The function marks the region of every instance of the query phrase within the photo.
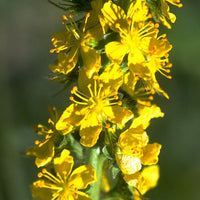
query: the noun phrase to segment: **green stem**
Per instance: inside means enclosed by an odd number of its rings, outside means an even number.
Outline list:
[[[91,183],[91,187],[89,191],[90,195],[90,196],[92,199],[93,200],[99,200],[100,198],[100,193],[101,181],[101,177],[102,169],[105,158],[105,157],[101,152],[99,147],[94,147],[89,149],[90,150],[89,163],[90,164],[95,168],[97,177],[97,182],[96,182],[92,184]]]

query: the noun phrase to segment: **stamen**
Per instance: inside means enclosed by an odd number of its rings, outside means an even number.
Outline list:
[[[91,84],[90,84],[86,87],[88,87],[91,97],[95,96],[94,95],[93,92],[91,88]]]
[[[84,98],[81,94],[79,94],[78,88],[76,86],[72,89],[71,93],[75,95],[84,101],[88,102],[88,98]]]
[[[36,188],[37,187],[41,187],[40,188],[45,184],[45,181],[44,180],[40,180],[40,181],[35,183]]]
[[[62,182],[64,183],[64,180],[63,179],[58,172],[56,174],[57,176],[61,181]],[[66,171],[65,171],[61,173],[65,174],[63,175],[66,175]]]
[[[99,87],[97,97],[100,98],[100,93],[103,86],[102,82],[101,84],[100,82]]]
[[[164,76],[169,79],[172,79],[172,76],[164,74],[160,69],[157,70]],[[162,70],[166,71],[163,69],[162,69]]]
[[[85,32],[86,25],[89,17],[90,17],[90,13],[88,12],[86,15],[85,22],[84,23],[83,32]]]
[[[77,54],[77,51],[80,49],[78,48],[77,47],[73,55],[68,61],[70,64],[72,62],[74,58]]]
[[[94,79],[94,95],[96,98],[97,94],[97,81],[95,77]]]
[[[42,172],[43,176],[45,177],[54,183],[60,183],[61,181],[53,175],[50,173],[44,168],[43,167]]]
[[[121,37],[124,38],[122,37],[127,37],[129,35],[121,28],[119,23],[116,23],[115,26],[118,30]],[[123,34],[124,34],[124,35],[123,36]]]
[[[84,105],[88,105],[88,103],[84,102],[80,102],[75,100],[73,96],[70,96],[69,99],[73,102],[77,104]]]

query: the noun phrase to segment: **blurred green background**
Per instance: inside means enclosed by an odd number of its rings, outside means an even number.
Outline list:
[[[32,124],[46,123],[49,116],[48,112],[46,108],[47,104],[55,105],[59,108],[64,108],[67,94],[63,93],[57,96],[53,96],[62,86],[58,84],[50,83],[47,78],[51,73],[47,65],[53,62],[56,56],[49,53],[51,36],[54,32],[64,29],[61,23],[61,17],[63,12],[50,4],[45,0],[0,0],[0,109],[1,113],[0,126],[0,200],[32,200],[31,193],[28,185],[38,178],[36,177],[37,171],[34,165],[34,160],[25,156],[25,149],[33,145],[37,135],[30,128]],[[170,55],[173,66],[172,72],[173,80],[167,80],[161,76],[161,86],[167,91],[170,96],[170,100],[159,97],[158,104],[166,116],[162,119],[153,119],[148,131],[152,142],[160,142],[163,146],[159,160],[161,176],[158,187],[150,191],[146,196],[154,200],[200,200],[200,147],[200,68],[199,64],[200,52],[200,1],[196,0],[185,0],[181,9],[171,6],[172,11],[177,14],[177,20],[170,30],[163,29],[167,34],[169,41],[174,45]]]

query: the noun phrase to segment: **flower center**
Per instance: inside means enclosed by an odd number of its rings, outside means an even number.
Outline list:
[[[116,92],[112,92],[108,95],[104,94],[103,89],[102,91],[103,85],[103,84],[98,82],[98,81],[97,77],[94,77],[94,84],[88,84],[87,87],[89,91],[89,95],[82,92],[78,90],[78,89],[75,85],[71,91],[71,94],[74,94],[74,96],[71,96],[70,99],[72,101],[76,104],[85,106],[87,108],[87,112],[95,112],[100,119],[104,121],[104,119],[103,119],[105,116],[104,111],[105,107],[115,105],[121,105],[121,101],[118,101],[118,96]],[[86,114],[84,110],[83,116],[84,115]],[[107,116],[106,116],[107,118],[109,117]]]

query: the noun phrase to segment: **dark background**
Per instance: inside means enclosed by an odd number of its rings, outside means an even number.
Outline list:
[[[49,115],[46,108],[47,104],[54,105],[59,108],[64,108],[67,101],[67,94],[63,93],[57,96],[53,96],[61,87],[61,85],[49,82],[47,78],[51,73],[48,66],[55,59],[55,55],[49,54],[51,35],[55,32],[63,29],[61,22],[62,11],[51,5],[45,0],[0,0],[0,117],[0,200],[32,200],[31,193],[28,185],[37,179],[37,170],[34,164],[34,160],[24,155],[27,148],[34,145],[36,134],[31,130],[31,125],[41,123],[46,124]],[[177,14],[177,22],[172,26],[172,30],[163,29],[162,32],[167,32],[167,36],[169,40],[173,45],[173,49],[170,54],[171,61],[173,64],[172,72],[173,80],[168,80],[163,77],[160,78],[162,87],[169,93],[170,100],[159,97],[158,104],[166,116],[162,119],[154,119],[148,129],[151,141],[161,143],[163,147],[160,156],[160,169],[161,175],[158,186],[153,190],[149,192],[146,196],[154,200],[200,200],[200,125],[200,68],[199,64],[200,52],[200,16],[199,11],[200,1],[196,0],[184,0],[184,8],[178,8],[171,6],[172,11]]]

